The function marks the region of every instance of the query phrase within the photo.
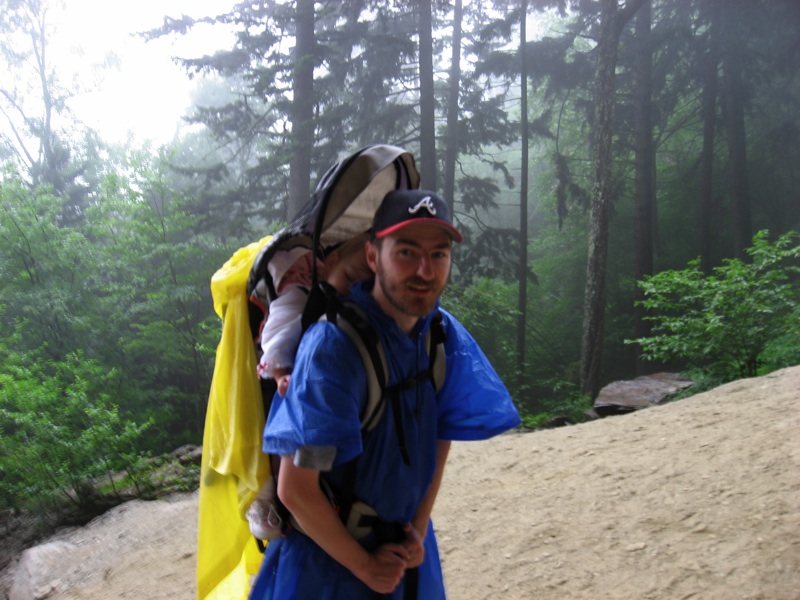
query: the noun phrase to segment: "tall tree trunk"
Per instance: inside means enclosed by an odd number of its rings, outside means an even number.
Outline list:
[[[296,41],[294,63],[292,115],[292,137],[290,167],[290,179],[289,202],[287,208],[287,219],[296,215],[309,198],[311,183],[311,164],[312,150],[314,143],[313,82],[315,34],[314,27],[315,23],[314,0],[297,0]]]
[[[726,41],[724,45],[723,72],[725,118],[728,145],[733,224],[734,256],[743,260],[747,256],[745,250],[750,244],[752,236],[751,213],[747,168],[745,124],[744,119],[744,91],[741,76],[743,46],[746,42],[742,35],[739,19],[748,12],[741,6],[741,0],[737,1],[723,11],[725,23],[724,37]]]
[[[47,6],[36,2],[31,4],[32,8],[30,37],[40,80],[43,109],[40,134],[40,144],[42,159],[41,173],[43,181],[52,185],[57,195],[62,195],[65,191],[59,172],[59,167],[54,148],[54,134],[52,129],[53,107],[53,100],[48,62],[48,51],[49,41],[47,37]]]
[[[453,215],[454,213],[455,183],[455,173],[459,147],[458,125],[459,121],[459,98],[461,78],[461,51],[463,8],[462,0],[455,0],[453,24],[452,56],[449,77],[449,93],[447,113],[446,130],[445,176],[443,186],[445,200],[448,204]]]
[[[617,0],[601,0],[601,13],[600,38],[596,49],[597,59],[595,74],[594,123],[593,149],[594,157],[594,180],[592,189],[589,234],[589,248],[584,303],[584,317],[581,356],[581,392],[594,398],[599,391],[602,373],[603,344],[606,295],[606,273],[607,265],[612,165],[612,121],[617,53],[621,30],[636,10],[643,4],[644,0],[629,0],[624,10],[618,10]]]
[[[707,0],[705,7],[708,12],[708,49],[705,58],[702,101],[703,141],[700,162],[699,236],[699,250],[702,271],[707,274],[711,273],[713,263],[712,259],[713,233],[712,224],[714,141],[715,133],[718,74],[719,59],[718,36],[720,5],[719,0]]]
[[[521,387],[524,381],[526,348],[527,296],[528,270],[527,257],[528,235],[528,148],[529,144],[527,83],[528,79],[527,53],[526,49],[527,41],[526,19],[527,15],[527,0],[522,0],[520,23],[520,99],[521,151],[519,252],[518,278],[519,282],[518,299],[518,318],[516,348],[516,355],[518,379],[518,386]]]
[[[431,0],[419,0],[419,60],[420,82],[420,173],[422,186],[431,189],[436,189],[437,185],[436,177],[437,173],[435,141],[435,109],[433,67],[432,26],[432,13]]]
[[[651,0],[647,0],[637,14],[635,24],[637,47],[635,70],[635,134],[636,138],[635,157],[635,224],[634,237],[635,241],[634,274],[635,282],[653,273],[654,187],[654,148],[652,130],[652,58],[651,35]],[[634,297],[634,335],[636,339],[648,336],[650,328],[645,318],[645,309],[637,303],[645,299],[642,290],[636,285]],[[637,374],[643,373],[644,369],[640,346],[635,346],[636,356],[635,365]]]

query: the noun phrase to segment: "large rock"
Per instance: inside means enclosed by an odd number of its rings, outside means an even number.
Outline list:
[[[188,494],[174,494],[157,501],[134,500],[120,505],[99,516],[83,527],[59,529],[49,541],[25,551],[13,571],[13,582],[7,596],[8,600],[28,600],[94,598],[105,600],[118,598],[188,600],[195,598],[194,580],[196,551],[198,492]],[[164,592],[165,581],[180,581],[179,592]],[[109,591],[109,580],[119,578],[125,580],[121,587]],[[165,561],[163,550],[166,546],[176,549]],[[5,598],[4,590],[0,588],[0,598]],[[151,576],[156,570],[159,576]]]
[[[693,385],[693,381],[678,374],[670,373],[657,373],[640,377],[630,380],[613,382],[602,388],[594,403],[594,410],[600,417],[626,413],[660,404],[664,402],[680,390]]]
[[[81,564],[78,554],[83,550],[74,544],[64,541],[54,541],[26,550],[23,554],[17,567],[12,588],[9,594],[9,600],[42,600],[60,589],[64,564]]]

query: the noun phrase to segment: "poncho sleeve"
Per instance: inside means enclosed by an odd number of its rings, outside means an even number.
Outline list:
[[[366,381],[363,365],[354,343],[333,323],[320,322],[311,326],[301,339],[296,358],[294,372],[303,376],[293,376],[285,398],[275,397],[264,433],[263,452],[290,456],[303,446],[332,446],[336,448],[335,464],[346,462],[362,452],[361,430],[358,399],[364,396]]]
[[[444,384],[438,395],[438,435],[440,439],[463,441],[487,439],[520,425],[520,417],[507,389],[475,340],[453,316],[442,309],[445,329],[446,376]]]

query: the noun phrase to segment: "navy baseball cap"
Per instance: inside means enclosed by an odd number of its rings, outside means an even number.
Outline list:
[[[421,222],[431,223],[439,226],[446,231],[453,241],[461,243],[463,238],[460,232],[454,227],[449,209],[444,200],[432,191],[412,189],[393,190],[385,196],[374,217],[372,230],[375,238],[383,238],[410,224]]]

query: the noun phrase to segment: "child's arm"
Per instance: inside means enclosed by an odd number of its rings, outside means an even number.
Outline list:
[[[274,377],[277,381],[279,376],[289,374],[294,363],[294,357],[302,332],[301,317],[307,294],[299,288],[291,287],[269,305],[270,311],[262,330],[261,344],[263,352],[260,371],[263,377]]]

